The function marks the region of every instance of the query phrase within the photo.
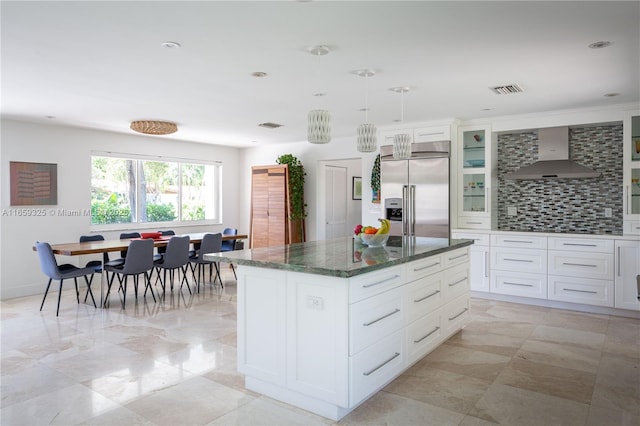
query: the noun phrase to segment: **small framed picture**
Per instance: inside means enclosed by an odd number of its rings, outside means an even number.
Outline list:
[[[353,176],[352,181],[352,200],[361,200],[362,198],[362,177]]]

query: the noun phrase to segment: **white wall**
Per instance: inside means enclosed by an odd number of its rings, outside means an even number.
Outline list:
[[[284,154],[291,154],[297,157],[302,163],[306,171],[305,184],[305,200],[307,204],[308,214],[306,223],[307,229],[307,241],[312,241],[320,239],[318,229],[319,219],[323,206],[318,203],[323,193],[319,189],[323,183],[323,176],[318,176],[321,169],[321,162],[332,160],[361,159],[361,173],[363,181],[362,222],[376,223],[380,213],[375,213],[372,219],[368,218],[368,213],[372,207],[371,198],[370,179],[371,169],[377,153],[361,153],[356,150],[355,134],[354,137],[348,138],[333,139],[329,144],[314,145],[307,142],[303,142],[271,145],[247,149],[243,151],[240,179],[241,179],[242,196],[241,203],[244,207],[239,210],[244,214],[240,219],[242,229],[249,229],[249,221],[251,186],[251,166],[276,164],[277,157]],[[379,207],[375,205],[378,211]]]
[[[4,299],[26,295],[43,293],[46,283],[45,276],[41,273],[37,257],[31,248],[37,240],[55,243],[74,242],[82,235],[90,233],[90,216],[61,216],[49,215],[42,217],[11,216],[9,184],[9,161],[56,163],[58,176],[58,204],[55,208],[79,211],[90,208],[91,173],[90,160],[92,152],[103,151],[185,158],[217,160],[223,162],[223,225],[210,227],[210,231],[220,231],[225,227],[235,227],[242,233],[248,232],[248,226],[240,221],[240,210],[246,208],[238,195],[242,186],[238,178],[242,171],[240,149],[211,145],[172,140],[166,137],[152,137],[105,132],[51,125],[43,125],[10,120],[2,120],[0,146],[1,170],[1,195],[0,236],[0,298]],[[202,228],[185,227],[173,228],[179,233],[202,231]],[[76,263],[81,259],[59,256],[59,263]],[[117,238],[119,231],[99,232],[107,237]]]

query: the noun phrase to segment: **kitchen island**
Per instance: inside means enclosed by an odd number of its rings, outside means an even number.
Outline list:
[[[469,319],[469,248],[471,240],[391,237],[386,247],[368,247],[348,238],[344,238],[205,255],[207,260],[237,263],[238,309],[238,370],[245,375],[245,386],[249,389],[335,420],[339,420],[463,327]]]

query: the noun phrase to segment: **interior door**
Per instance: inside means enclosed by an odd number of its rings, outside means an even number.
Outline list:
[[[325,233],[326,239],[330,239],[350,235],[347,231],[347,168],[334,166],[326,166],[325,173],[325,216],[326,220],[325,229]]]

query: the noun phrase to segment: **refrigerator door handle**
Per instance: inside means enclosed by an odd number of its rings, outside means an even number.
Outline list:
[[[402,214],[402,232],[403,236],[409,235],[408,234],[409,209],[408,202],[409,204],[408,195],[408,185],[403,185],[402,190],[403,207]]]
[[[415,235],[415,229],[416,207],[415,203],[416,199],[416,185],[411,185],[410,188],[410,203],[411,215],[410,220],[411,218],[410,227],[410,235],[413,236]]]

